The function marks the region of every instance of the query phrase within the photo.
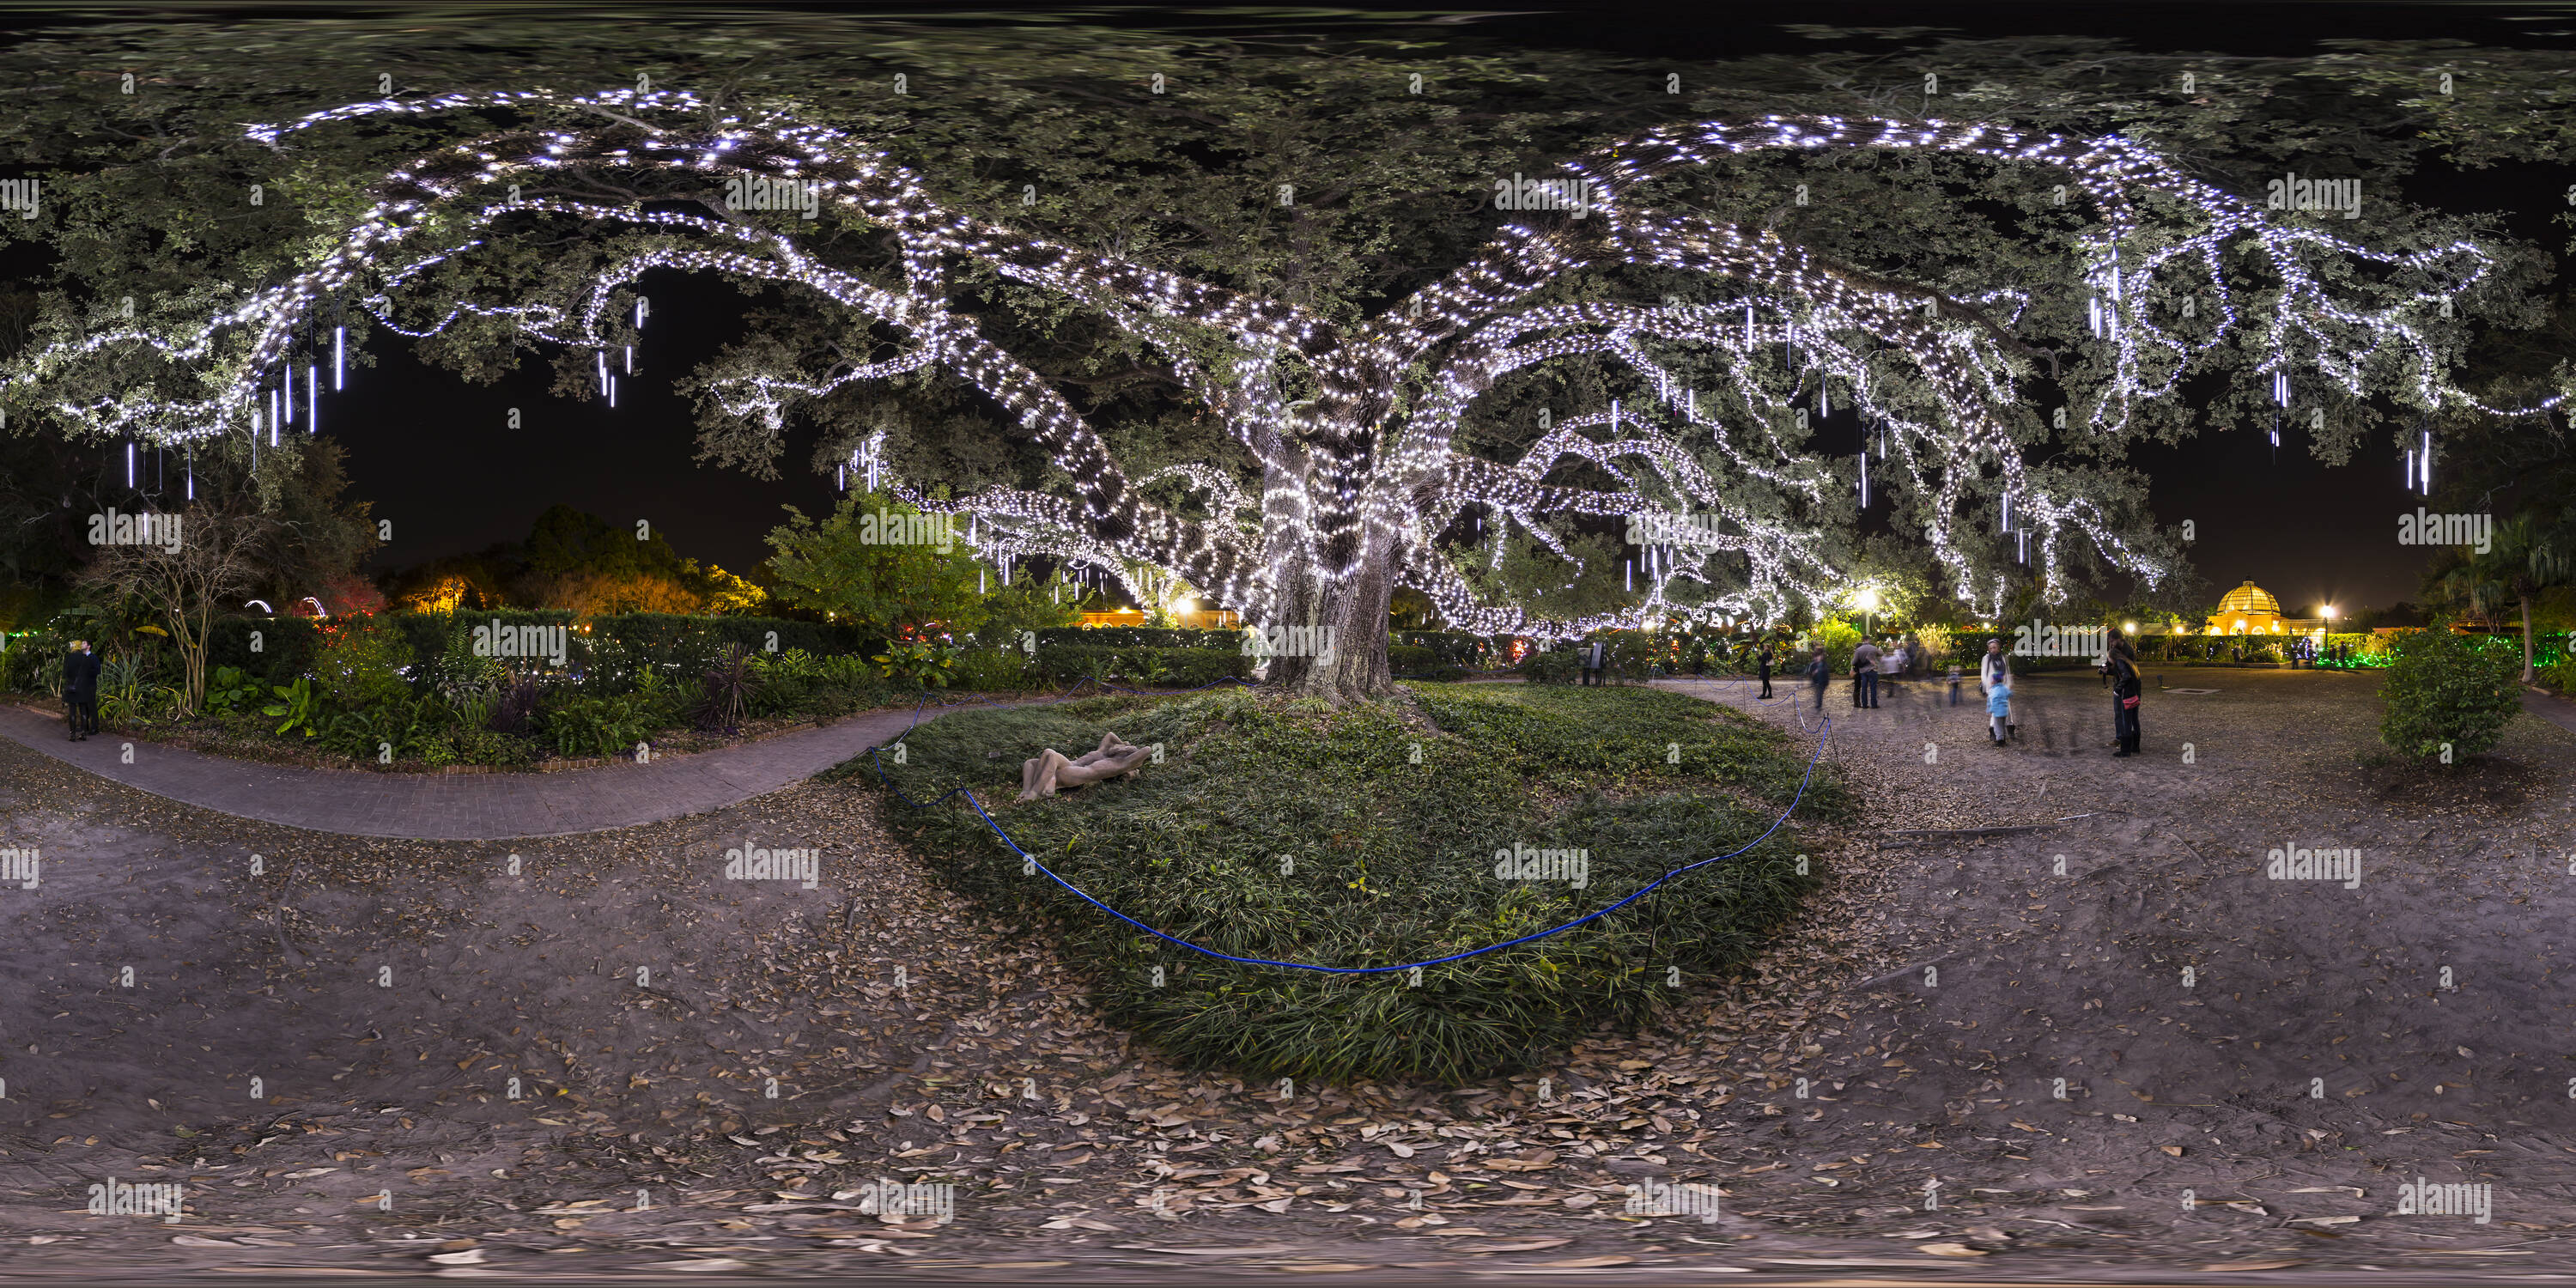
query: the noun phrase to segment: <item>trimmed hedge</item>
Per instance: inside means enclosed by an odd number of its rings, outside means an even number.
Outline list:
[[[1241,630],[1209,630],[1141,627],[1054,627],[1035,631],[1041,652],[1053,645],[1079,647],[1181,649],[1240,649],[1244,636]]]
[[[1389,646],[1390,671],[1398,678],[1451,682],[1463,679],[1467,673],[1466,668],[1450,661],[1440,652],[1431,648],[1398,644]]]
[[[1436,655],[1441,663],[1462,668],[1489,668],[1509,656],[1509,647],[1515,637],[1504,636],[1490,637],[1462,631],[1423,631],[1396,631],[1392,637],[1393,644],[1399,647],[1426,650]]]
[[[1248,679],[1257,660],[1234,649],[1202,648],[1090,647],[1042,642],[1028,668],[1059,684],[1070,684],[1085,678],[1121,679],[1130,683],[1148,680],[1157,686],[1193,688],[1216,683],[1229,677]]]
[[[564,626],[573,630],[567,642],[567,671],[604,673],[584,676],[603,693],[632,689],[643,666],[656,666],[673,678],[694,682],[730,644],[763,653],[801,649],[816,656],[866,654],[880,649],[882,641],[847,625],[739,615],[709,617],[654,613],[603,615],[584,624],[570,611],[509,609],[443,614],[397,611],[375,614],[376,621],[399,632],[416,659],[433,659],[443,654],[451,629],[498,623],[503,627]],[[251,617],[221,618],[210,630],[208,666],[230,665],[279,685],[311,672],[321,650],[319,620],[301,616]]]

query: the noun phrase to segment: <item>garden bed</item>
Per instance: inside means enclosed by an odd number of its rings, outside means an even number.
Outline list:
[[[1426,686],[1353,710],[1247,692],[1091,699],[1061,705],[951,714],[906,736],[906,765],[854,760],[841,771],[875,783],[878,764],[916,802],[969,786],[1014,840],[1103,903],[1172,935],[1233,956],[1348,967],[1404,965],[1514,940],[1610,907],[1673,868],[1753,844],[1797,796],[1812,748],[1734,711],[1655,690]],[[910,810],[887,795],[889,823],[945,882],[1000,917],[1051,920],[1068,963],[1090,975],[1094,1003],[1183,1062],[1270,1078],[1462,1081],[1539,1065],[1591,1030],[1639,1025],[1677,994],[1672,978],[1703,983],[1741,967],[1821,877],[1797,852],[1795,820],[1739,859],[1701,869],[1600,920],[1533,943],[1410,972],[1346,975],[1221,962],[1153,938],[1100,912],[1024,866],[972,809]],[[1015,805],[1021,761],[1048,747],[1078,754],[1112,730],[1136,745],[1164,744],[1164,759],[1133,778]],[[1517,846],[1586,852],[1586,882],[1496,878],[1494,854]],[[1848,793],[1821,767],[1797,808],[1798,819],[1848,817]]]

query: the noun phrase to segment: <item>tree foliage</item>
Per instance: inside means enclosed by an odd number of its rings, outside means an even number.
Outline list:
[[[205,383],[221,384],[344,321],[360,344],[398,323],[460,376],[490,380],[533,353],[554,362],[560,392],[593,397],[593,344],[624,343],[631,282],[617,276],[602,329],[567,329],[610,274],[697,242],[673,214],[744,256],[728,273],[749,298],[743,338],[691,377],[705,461],[774,471],[789,415],[824,428],[819,467],[865,452],[926,504],[982,511],[1104,571],[1142,560],[1264,616],[1381,626],[1395,584],[1430,589],[1443,611],[1562,629],[1604,612],[1822,613],[1868,562],[1983,606],[2066,594],[2109,573],[2179,569],[2120,456],[2133,443],[2277,420],[2279,359],[2250,328],[2219,337],[2187,365],[2193,398],[2121,397],[2133,357],[2091,322],[2105,244],[2134,263],[2181,247],[2171,188],[2119,205],[2054,169],[1978,152],[1975,126],[2150,147],[2193,184],[2246,198],[2286,167],[2369,182],[2362,241],[2400,259],[2474,237],[2491,258],[2482,278],[2403,324],[2441,364],[2548,316],[2529,290],[2548,265],[2485,218],[2407,205],[2395,185],[2420,164],[2552,160],[2566,153],[2571,92],[2564,56],[2427,45],[2346,45],[2326,59],[2151,55],[2102,42],[1820,31],[1817,52],[1670,70],[1658,61],[1326,35],[1250,41],[1219,34],[878,24],[712,17],[633,32],[508,18],[469,41],[445,18],[402,32],[311,23],[242,30],[185,24],[38,39],[0,54],[0,86],[32,87],[83,49],[143,72],[144,93],[21,94],[24,155],[61,172],[58,218],[5,235],[43,237],[56,265],[37,335],[58,344],[100,328],[129,294],[146,325],[174,330],[302,269],[359,222],[389,173],[458,143],[562,131],[569,161],[511,173],[525,205],[496,214],[429,200],[416,241],[476,251],[421,268],[371,317],[355,274],[277,335],[223,337]],[[725,206],[719,170],[621,164],[654,130],[693,139],[779,111],[885,153],[972,232],[929,290],[922,229],[883,209],[747,212]],[[2374,433],[2479,422],[2475,408],[2398,379],[2410,355],[2351,338],[2349,371],[2296,373],[2292,431],[2337,461]],[[468,110],[379,111],[246,138],[239,128],[382,96],[355,68],[402,67],[395,97],[631,85],[644,74],[694,97],[651,113],[570,92]],[[1686,223],[1510,219],[1490,201],[1500,177],[1560,173],[1566,161]],[[154,357],[19,367],[0,403],[129,407]],[[2302,267],[2320,296],[2385,311],[2446,287],[2438,266],[2323,252]],[[1725,507],[1725,558],[1664,551],[1630,593],[1621,514]],[[1752,295],[1808,319],[1811,371],[1717,348],[1703,309],[1733,309]],[[1464,282],[1552,322],[1493,343],[1554,345],[1545,363],[1501,364],[1438,318]],[[1899,440],[1865,518],[1851,496],[1876,424],[1787,414],[1828,383],[1866,393]],[[1608,449],[1614,401],[1658,409],[1651,469]],[[2566,367],[2528,356],[2495,371],[2499,404],[2566,386]],[[1772,116],[1802,121],[1826,146],[1707,146]],[[1905,420],[1984,419],[1966,457],[1908,438]],[[1752,380],[1719,414],[1732,453],[1671,398]],[[472,163],[451,156],[397,196],[480,191]],[[865,307],[815,308],[789,270],[840,275]],[[1092,290],[1126,267],[1192,279],[1190,306],[1161,311],[1144,275]],[[763,126],[742,164],[770,165],[816,137]],[[1939,352],[1972,350],[1983,391],[1943,386]],[[2039,551],[2004,535],[2003,496],[2019,490]],[[1868,553],[1887,536],[1944,547],[1940,563]],[[1329,691],[1382,684],[1384,661],[1363,656]],[[2216,275],[2268,301],[2263,276],[2233,258]],[[345,36],[353,57],[323,65],[292,51]],[[1281,497],[1285,480],[1304,509],[1239,508],[1231,495]],[[908,336],[898,304],[920,304],[941,338]],[[2346,235],[2341,220],[2287,216],[2301,236]],[[1893,147],[1886,139],[1949,128],[1940,147]],[[1832,117],[1880,120],[1834,137]]]
[[[2382,682],[2381,695],[2385,704],[2381,733],[2383,744],[2401,755],[2457,765],[2492,748],[2521,708],[2513,655],[2481,638],[2456,633],[2447,620],[2438,620],[2428,628],[2398,637],[2393,661]]]
[[[921,531],[945,522],[947,515],[926,515],[896,499],[872,494],[855,494],[842,498],[832,513],[819,522],[787,505],[788,521],[769,534],[776,596],[790,606],[817,611],[872,631],[901,636],[934,628],[963,633],[981,625],[986,615],[978,568],[955,541],[915,540]]]

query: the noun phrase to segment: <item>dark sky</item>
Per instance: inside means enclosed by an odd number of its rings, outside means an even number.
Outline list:
[[[695,428],[690,402],[673,390],[673,381],[713,355],[728,333],[718,320],[742,309],[747,297],[720,283],[666,273],[639,283],[653,307],[631,377],[619,370],[616,404],[554,396],[551,357],[532,355],[510,376],[491,386],[471,385],[418,361],[399,337],[379,332],[377,367],[351,370],[346,391],[325,397],[321,422],[345,446],[353,495],[373,501],[377,517],[393,520],[395,542],[369,565],[377,571],[524,538],[537,514],[560,501],[625,526],[643,519],[685,555],[743,573],[770,553],[761,536],[784,518],[784,503],[819,517],[838,499],[834,480],[808,468],[815,435],[791,428],[775,481],[760,481],[739,470],[693,465]],[[520,409],[520,429],[509,429],[508,410]]]
[[[522,537],[539,511],[560,500],[624,524],[647,518],[684,553],[742,570],[766,555],[760,538],[790,501],[814,513],[832,503],[832,479],[809,472],[810,436],[792,437],[776,483],[692,463],[690,412],[668,383],[714,350],[724,333],[717,321],[742,300],[727,287],[650,282],[657,316],[615,410],[547,395],[551,374],[537,359],[497,387],[471,387],[424,368],[391,343],[379,344],[380,367],[353,373],[351,389],[325,405],[324,422],[347,446],[356,491],[395,523],[395,545],[373,565],[379,569]],[[2347,467],[2327,468],[2310,457],[2300,434],[2288,432],[2277,460],[2259,429],[2205,432],[2181,449],[2149,449],[2134,459],[2152,475],[2152,503],[2161,522],[2196,521],[2195,562],[2214,594],[2250,577],[2302,613],[2325,601],[2349,608],[2415,598],[2422,552],[2395,544],[2396,516],[2416,503],[2401,490],[2397,450],[2382,439]],[[2230,4],[1941,5],[1940,26],[1969,36],[2041,31],[2126,37],[2140,47],[2284,54],[2314,52],[2325,38],[2450,36],[2475,42],[2569,46],[2576,40],[2532,32],[2576,29],[2576,6],[2274,5]],[[1694,5],[1659,20],[1643,9],[1542,11],[1479,20],[1476,29],[1509,40],[1691,59],[1814,46],[1780,26],[1741,22],[1741,8]],[[2555,171],[2421,176],[2408,194],[2456,209],[2517,209],[2514,231],[2558,250],[2542,201],[2572,177]],[[1928,21],[1921,5],[1807,4],[1767,11],[1792,22],[1916,27]],[[506,408],[521,408],[523,428],[507,428]]]

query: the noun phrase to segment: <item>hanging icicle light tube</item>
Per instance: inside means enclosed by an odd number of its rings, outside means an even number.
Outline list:
[[[734,372],[709,386],[719,408],[779,432],[789,411],[852,385],[934,368],[960,379],[1027,434],[1069,481],[1070,496],[1001,487],[941,500],[887,479],[907,503],[990,525],[977,550],[1000,558],[1034,552],[1135,578],[1177,577],[1258,624],[1289,597],[1272,556],[1282,541],[1328,597],[1375,556],[1459,629],[1555,637],[1670,621],[1770,621],[1841,593],[1819,523],[1797,510],[1824,502],[1833,472],[1778,436],[1807,380],[1827,417],[1840,381],[1907,496],[1923,499],[1923,535],[1963,604],[1996,616],[2005,586],[1955,533],[1982,469],[1996,467],[2018,559],[2039,558],[2045,597],[2068,596],[2059,542],[2076,536],[2152,586],[2166,570],[2123,538],[2093,501],[2040,486],[2024,470],[2006,417],[2028,400],[1996,339],[1953,321],[1957,305],[1999,309],[2017,325],[2030,297],[2009,287],[1949,300],[1845,272],[1760,230],[1648,208],[1640,198],[1655,179],[1733,157],[1839,149],[1965,155],[2053,172],[2080,188],[2100,220],[2076,234],[2073,267],[2108,369],[2081,429],[2108,435],[2243,337],[2287,406],[2289,369],[2313,370],[2355,398],[2379,392],[2506,416],[2448,381],[2420,318],[2483,280],[2494,259],[2468,240],[2386,254],[2289,221],[2201,181],[2135,140],[2035,134],[1970,122],[1779,116],[1662,127],[1564,166],[1595,195],[1586,237],[1508,222],[1480,255],[1377,318],[1353,324],[971,218],[938,202],[920,178],[841,130],[714,105],[682,91],[503,91],[357,103],[246,131],[255,143],[371,116],[560,109],[650,122],[649,128],[550,125],[460,142],[393,172],[316,266],[192,327],[123,326],[40,348],[0,368],[0,392],[35,392],[68,363],[143,347],[210,374],[204,396],[145,392],[48,404],[79,431],[181,443],[241,424],[270,366],[285,368],[289,398],[272,396],[270,426],[292,415],[290,350],[324,306],[350,298],[396,334],[424,338],[465,317],[505,321],[539,342],[594,350],[601,392],[615,403],[602,315],[642,274],[669,269],[796,287],[904,340],[892,356],[819,374]],[[1205,465],[1132,481],[1079,410],[949,303],[958,271],[986,271],[1093,307],[1160,357],[1277,484],[1256,497]],[[1434,538],[1469,507],[1496,515],[1496,558],[1512,527],[1563,556],[1563,522],[1585,516],[1676,527],[1694,538],[1653,556],[1649,605],[1562,619],[1489,598]],[[514,183],[574,168],[810,183],[848,219],[884,230],[903,258],[903,288],[883,288],[818,260],[789,232],[655,208],[506,195]],[[1512,461],[1478,458],[1452,445],[1478,400],[1510,375],[1554,361],[1620,362],[1683,423],[1672,431],[1608,410],[1559,419]],[[502,235],[504,217],[637,229],[658,240],[622,248],[567,298],[495,302],[426,296],[431,271]],[[1732,282],[1743,309],[1528,301],[1567,276],[1626,264]],[[2402,270],[2434,285],[2385,302],[2350,304],[2318,262],[2332,258]],[[2213,323],[2186,337],[2148,308],[2162,277],[2214,292]],[[1721,373],[1715,409],[1671,401],[1674,348]],[[1205,502],[1208,518],[1190,519],[1140,497],[1141,485],[1169,476]],[[1547,482],[1564,462],[1584,462],[1615,481],[1605,488]],[[1235,346],[1227,370],[1207,370],[1195,337],[1206,332]],[[1363,422],[1362,407],[1405,406],[1400,439]],[[1778,490],[1782,505],[1745,503],[1747,481]],[[1296,404],[1274,391],[1295,382],[1319,391]],[[1693,586],[1693,603],[1659,601],[1672,584]],[[873,442],[864,459],[872,492],[882,464]],[[2263,291],[2238,283],[2268,269]],[[1881,379],[1877,357],[1906,375]]]

